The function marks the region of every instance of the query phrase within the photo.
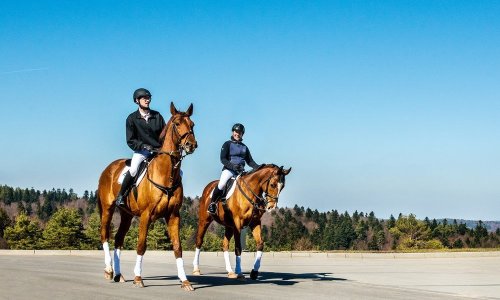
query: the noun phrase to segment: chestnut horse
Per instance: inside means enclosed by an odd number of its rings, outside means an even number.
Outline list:
[[[241,242],[240,237],[242,228],[246,226],[250,227],[257,246],[257,252],[253,268],[250,274],[251,279],[255,280],[257,278],[264,246],[261,234],[261,218],[264,213],[277,207],[278,197],[285,185],[285,176],[289,174],[292,168],[285,170],[281,167],[271,164],[261,166],[257,169],[237,177],[234,183],[236,186],[233,193],[226,201],[226,206],[221,202],[218,203],[217,214],[212,216],[207,211],[213,189],[217,185],[218,181],[213,181],[206,186],[200,199],[198,231],[196,237],[196,249],[193,264],[194,268],[193,275],[200,275],[199,262],[199,257],[204,236],[207,229],[213,220],[221,224],[225,227],[225,233],[223,243],[223,249],[226,268],[229,278],[245,279],[241,269]],[[235,252],[236,258],[235,271],[232,270],[229,258],[229,243],[234,234],[235,241]]]
[[[177,266],[178,276],[182,283],[181,287],[185,290],[190,291],[194,289],[185,274],[182,256],[182,248],[179,236],[180,210],[183,199],[183,188],[180,170],[181,162],[185,155],[193,153],[197,145],[193,129],[194,124],[190,118],[194,109],[192,103],[186,112],[179,112],[171,102],[170,109],[172,116],[164,127],[160,137],[163,141],[162,147],[157,152],[156,156],[150,161],[143,179],[137,186],[137,193],[131,191],[126,201],[128,209],[120,209],[121,221],[115,237],[114,264],[112,269],[108,241],[112,216],[115,209],[115,199],[120,187],[118,179],[125,166],[126,159],[119,159],[111,163],[102,173],[99,180],[98,193],[98,204],[101,216],[101,239],[105,256],[105,278],[125,282],[120,270],[120,252],[123,247],[125,235],[129,229],[134,216],[140,217],[136,264],[134,270],[135,275],[134,284],[139,287],[144,287],[141,275],[142,271],[142,261],[146,248],[147,231],[150,224],[160,218],[164,218],[166,222],[166,229],[172,242]]]

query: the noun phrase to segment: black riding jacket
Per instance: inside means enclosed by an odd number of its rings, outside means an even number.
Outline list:
[[[126,120],[126,140],[128,145],[132,150],[137,151],[141,150],[144,144],[148,144],[155,148],[158,148],[162,146],[159,137],[165,125],[165,121],[159,112],[150,109],[150,116],[147,122],[144,118],[143,118],[138,110],[129,115]]]

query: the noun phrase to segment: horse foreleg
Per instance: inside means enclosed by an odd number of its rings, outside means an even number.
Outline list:
[[[121,249],[123,248],[125,236],[129,229],[131,224],[132,219],[131,215],[125,213],[121,213],[121,219],[120,223],[119,228],[115,236],[115,242],[114,257],[113,264],[115,277],[113,278],[115,282],[125,282],[125,280],[121,273],[120,262]]]
[[[237,276],[233,270],[230,262],[229,251],[229,247],[230,241],[233,235],[233,228],[229,227],[225,227],[225,230],[223,242],[223,252],[226,270],[228,273],[228,278],[237,278]]]
[[[147,243],[147,235],[149,226],[151,222],[150,217],[148,213],[143,213],[140,218],[139,228],[138,235],[137,252],[136,263],[134,269],[135,278],[134,279],[134,285],[138,287],[144,287],[144,284],[142,280],[142,267],[143,257],[146,251],[147,246],[146,241]]]
[[[167,229],[169,233],[170,238],[172,242],[174,253],[176,260],[178,276],[182,283],[181,288],[187,291],[195,291],[191,284],[187,279],[184,268],[183,260],[182,255],[182,246],[180,242],[179,231],[180,216],[178,212],[174,212],[168,220],[167,225]]]
[[[259,224],[252,228],[252,233],[254,238],[256,242],[256,250],[257,250],[256,254],[253,268],[250,274],[250,278],[253,280],[256,280],[258,276],[259,272],[257,271],[259,270],[263,253],[264,245],[261,234],[261,225]]]
[[[239,229],[238,228],[234,230],[235,250],[235,258],[236,256],[235,263],[235,272],[237,276],[238,279],[245,279],[245,277],[242,273],[241,266],[241,254],[242,250],[241,243],[241,233]]]

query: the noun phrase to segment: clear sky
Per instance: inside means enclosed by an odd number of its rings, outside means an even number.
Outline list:
[[[170,100],[182,111],[193,102],[195,130],[199,148],[183,162],[185,194],[189,196],[201,195],[204,185],[220,175],[219,151],[235,122],[243,123],[247,130],[244,139],[257,163],[273,163],[293,168],[280,199],[280,206],[302,206],[323,211],[329,210],[374,212],[379,218],[414,213],[419,217],[500,220],[500,1],[173,1],[7,1],[0,2],[0,58],[1,130],[0,183],[15,187],[41,189],[72,188],[81,196],[84,190],[96,190],[99,174],[112,161],[132,154],[125,141],[125,118],[136,108],[131,95],[137,87],[147,87],[153,94],[152,107],[168,118]]]

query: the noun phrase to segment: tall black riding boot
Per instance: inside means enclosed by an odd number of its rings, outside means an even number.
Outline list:
[[[215,188],[213,192],[210,205],[209,205],[207,210],[211,215],[216,214],[217,210],[217,203],[219,199],[222,194],[222,190],[219,189],[218,186],[215,186]]]
[[[125,203],[124,199],[127,192],[130,186],[133,182],[133,178],[130,173],[131,172],[127,171],[124,178],[119,192],[116,199],[116,205],[122,207],[126,206],[125,205]]]

